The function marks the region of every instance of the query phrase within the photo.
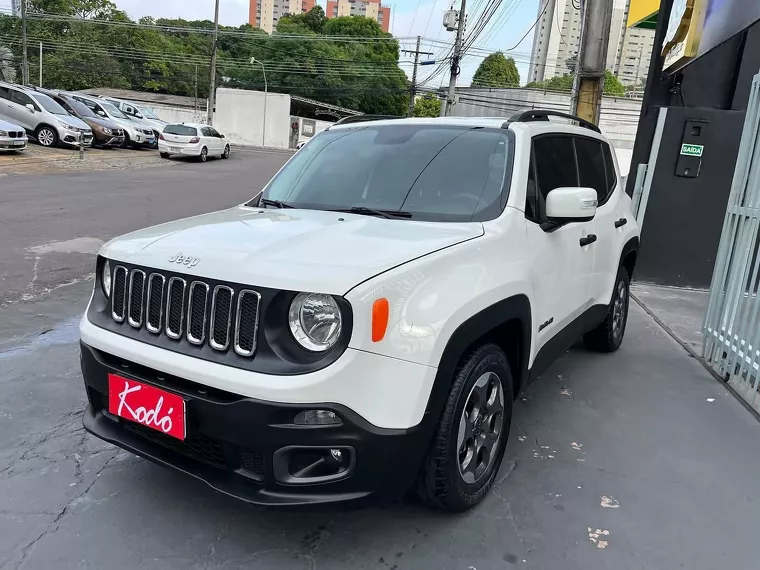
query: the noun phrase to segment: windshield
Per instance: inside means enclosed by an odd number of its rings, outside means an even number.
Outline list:
[[[118,108],[111,104],[103,101],[99,101],[98,104],[111,116],[117,118],[128,119],[128,117],[121,111]]]
[[[75,100],[67,99],[66,103],[75,113],[81,117],[93,118],[98,116],[88,107],[84,104],[80,102]]]
[[[46,111],[53,114],[58,115],[62,115],[69,116],[68,112],[59,104],[54,100],[46,95],[39,93],[35,93],[34,97],[40,106]]]
[[[152,110],[146,107],[139,106],[135,106],[141,113],[144,117],[149,119],[156,120],[161,120],[155,114]]]
[[[319,134],[293,157],[264,190],[263,198],[298,208],[328,210],[360,208],[388,211],[406,211],[415,219],[438,221],[480,221],[497,217],[501,211],[502,195],[512,148],[508,132],[504,130],[450,126],[401,124],[397,125],[363,125],[345,129],[328,130]]]

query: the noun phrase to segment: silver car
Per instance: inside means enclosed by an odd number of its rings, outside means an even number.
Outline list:
[[[6,121],[0,120],[0,152],[9,151],[21,151],[26,150],[28,139],[24,128],[20,126]]]
[[[125,138],[123,148],[130,146],[134,148],[151,148],[157,145],[156,138],[152,127],[141,122],[135,119],[131,119],[111,103],[105,100],[95,96],[84,95],[80,93],[67,93],[68,96],[87,105],[91,110],[101,117],[109,119],[118,125],[124,130]]]
[[[118,108],[129,117],[143,123],[151,126],[157,139],[163,132],[165,128],[169,123],[160,119],[150,108],[141,104],[109,97],[102,96],[103,99],[111,103]]]
[[[33,89],[11,84],[0,82],[0,119],[22,126],[28,133],[32,133],[40,145],[48,147],[63,145],[76,146],[80,144],[80,138],[86,147],[91,145],[93,137],[92,129],[81,120],[72,116],[55,101],[48,96]]]

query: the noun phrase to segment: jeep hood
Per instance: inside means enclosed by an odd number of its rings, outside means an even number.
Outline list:
[[[231,209],[167,223],[128,234],[115,239],[103,246],[100,253],[109,259],[169,271],[268,288],[301,291],[310,291],[342,295],[360,283],[394,267],[436,251],[484,235],[481,223],[439,223],[408,220],[392,220],[361,215],[298,209],[261,209],[241,206]],[[180,261],[189,257],[188,263],[176,263],[180,253]]]

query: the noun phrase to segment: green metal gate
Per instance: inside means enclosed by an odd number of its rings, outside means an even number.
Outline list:
[[[704,335],[703,358],[738,393],[756,410],[760,412],[760,305],[758,298],[760,275],[760,258],[758,254],[760,221],[760,73],[753,80],[749,103],[712,281],[708,308],[703,329]]]

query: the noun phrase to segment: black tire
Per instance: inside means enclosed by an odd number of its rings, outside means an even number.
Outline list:
[[[170,154],[169,153],[161,152],[160,155],[161,158],[164,159],[168,159],[170,158]]]
[[[513,392],[513,383],[507,358],[498,346],[488,343],[468,352],[461,360],[457,368],[449,394],[432,442],[424,460],[417,482],[417,493],[425,503],[436,508],[456,512],[464,511],[478,504],[489,492],[501,464],[508,439],[512,416]],[[484,412],[471,399],[483,388],[476,386],[485,379],[486,384],[483,396],[490,402],[494,382],[501,387],[501,420],[497,418],[498,406],[490,406],[485,401]],[[498,433],[485,462],[477,443],[484,441]],[[464,433],[460,446],[460,428],[463,424],[469,427],[461,429]],[[475,460],[474,474],[463,465],[470,467]],[[495,404],[498,400],[498,390],[494,396]],[[468,482],[465,477],[473,478]]]
[[[208,149],[204,146],[201,151],[201,153],[198,158],[200,162],[207,162],[208,158]]]
[[[230,146],[228,145],[227,144],[221,158],[226,159],[228,159],[230,155]]]
[[[51,127],[43,125],[36,130],[35,135],[37,141],[41,146],[51,148],[57,146],[59,139],[57,131]]]
[[[124,135],[124,140],[120,146],[119,148],[125,149],[129,148],[131,144],[131,140],[129,136],[125,130]]]
[[[630,295],[630,278],[627,271],[624,267],[620,267],[616,279],[612,297],[607,313],[603,322],[596,328],[584,335],[584,342],[589,350],[601,352],[614,352],[621,346],[625,332],[628,314]]]

